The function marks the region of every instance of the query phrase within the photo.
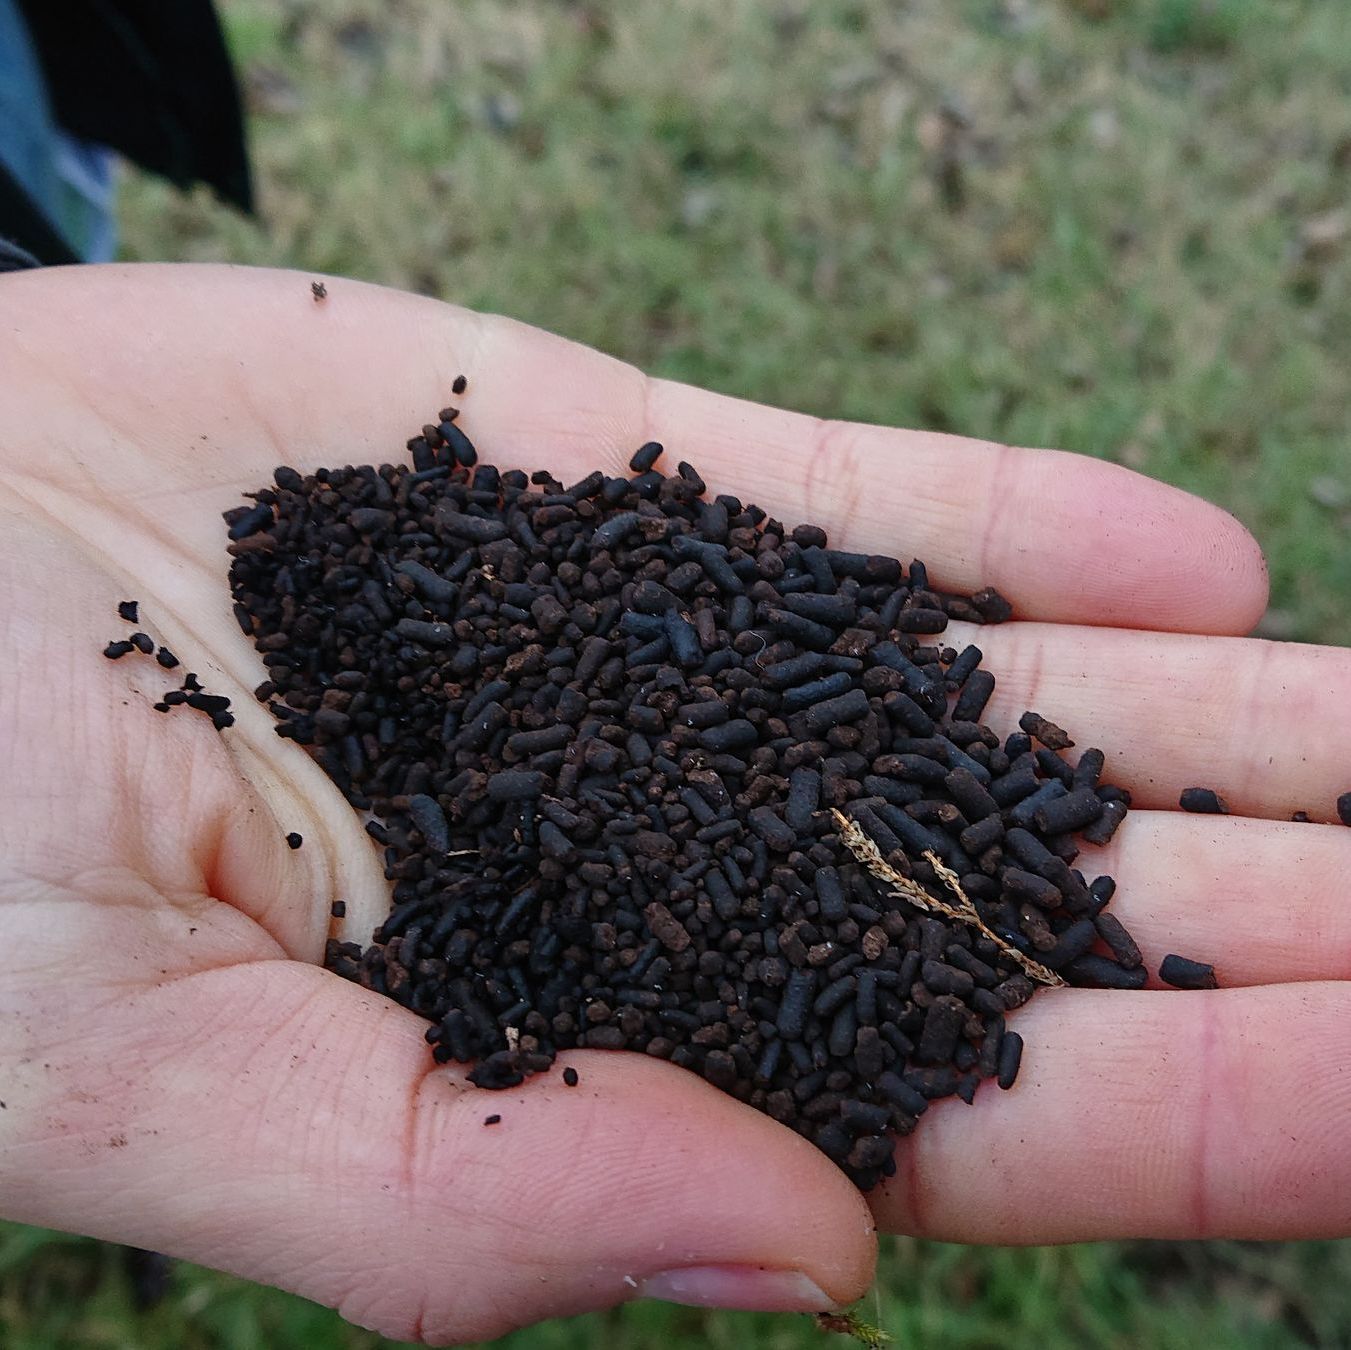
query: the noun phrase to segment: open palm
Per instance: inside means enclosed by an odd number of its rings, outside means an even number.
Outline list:
[[[534,329],[339,280],[316,303],[304,276],[219,268],[105,267],[0,279],[0,1174],[0,1214],[156,1248],[298,1291],[388,1334],[438,1341],[489,1337],[542,1317],[608,1305],[641,1292],[696,1302],[808,1309],[856,1298],[869,1281],[878,1225],[958,1240],[1016,1242],[1133,1235],[1309,1236],[1351,1231],[1351,1079],[1340,1055],[1351,973],[1351,830],[1286,822],[1300,808],[1324,823],[1351,780],[1351,653],[1240,640],[1266,601],[1261,557],[1243,529],[1217,509],[1119,469],[1071,456],[814,420],[675,386]],[[979,638],[1000,683],[988,714],[998,727],[1034,706],[1108,753],[1108,777],[1131,788],[1138,805],[1100,861],[1121,883],[1117,907],[1154,964],[1169,949],[1215,961],[1228,988],[1217,994],[1048,991],[1018,1017],[1028,1061],[1015,1091],[937,1104],[869,1205],[828,1161],[797,1136],[675,1067],[636,1055],[573,1051],[581,1088],[550,1074],[490,1097],[430,1060],[419,1018],[318,968],[329,932],[366,941],[389,904],[377,854],[338,791],[249,695],[263,668],[231,615],[221,514],[284,462],[302,468],[393,459],[462,371],[471,378],[461,423],[500,466],[617,472],[640,441],[657,438],[697,464],[712,486],[828,527],[841,545],[925,558],[937,583],[956,590],[994,584],[1014,600],[1019,620]],[[127,632],[116,602],[140,600],[141,626],[234,705],[237,724],[220,734],[201,715],[150,706],[181,678],[138,656],[108,663],[99,649]],[[1169,809],[1193,782],[1218,787],[1237,814],[1194,818]]]

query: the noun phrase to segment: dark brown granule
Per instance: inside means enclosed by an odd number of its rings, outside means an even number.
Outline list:
[[[284,837],[289,848],[293,850],[299,849],[303,843],[303,836],[297,832],[290,832]]]
[[[346,902],[342,900],[335,900],[331,906],[330,913],[333,918],[341,919],[346,917],[347,909]]]
[[[1192,787],[1182,790],[1179,801],[1182,811],[1205,814],[1229,814],[1228,804],[1213,789],[1201,787]]]
[[[1160,980],[1181,990],[1216,989],[1217,983],[1213,966],[1173,954],[1169,954],[1163,958],[1159,971]]]
[[[134,624],[139,623],[138,608],[138,602],[134,600],[125,600],[118,603],[117,610],[120,617],[127,622]]]
[[[148,634],[139,631],[131,634],[128,640],[137,651],[145,655],[152,655],[155,649],[155,644]]]
[[[452,383],[451,389],[454,394],[459,395],[463,394],[467,388],[467,379],[465,375],[461,374],[456,376]]]
[[[502,1118],[500,1114],[495,1113],[486,1116],[483,1122],[484,1126],[493,1126],[499,1124]]]
[[[130,641],[110,641],[103,650],[103,656],[115,661],[137,649]]]
[[[155,653],[155,659],[162,668],[173,669],[180,664],[179,660],[171,650],[164,646],[160,646]]]
[[[574,1087],[578,1085],[579,1081],[579,1076],[577,1070],[570,1066],[566,1066],[562,1072],[562,1080],[566,1087]]]
[[[1065,731],[1039,714],[1030,711],[1024,713],[1020,719],[1019,725],[1024,732],[1042,743],[1048,750],[1059,751],[1073,747],[1074,743]]]
[[[328,967],[420,1013],[436,1062],[472,1063],[468,1080],[482,1087],[513,1087],[572,1047],[641,1051],[688,1069],[809,1138],[865,1189],[894,1171],[892,1135],[910,1133],[932,1099],[974,1096],[983,1077],[1012,1085],[1022,1043],[1003,1023],[1046,980],[1128,990],[1145,982],[1137,947],[1103,913],[1114,885],[1076,870],[1078,829],[1111,837],[1130,795],[1101,780],[1101,751],[1065,763],[1068,734],[1035,713],[1005,740],[980,722],[994,685],[975,649],[940,644],[948,619],[1007,618],[1012,609],[992,590],[966,598],[935,593],[922,563],[833,549],[819,526],[786,526],[733,496],[711,498],[691,465],[664,475],[656,441],[634,453],[628,477],[592,473],[574,483],[484,464],[448,409],[408,443],[414,464],[276,471],[275,487],[228,515],[235,611],[268,668],[257,695],[367,819],[392,889],[391,910],[369,946],[330,941]],[[864,865],[855,834],[878,853]],[[954,886],[969,909],[956,917]]]

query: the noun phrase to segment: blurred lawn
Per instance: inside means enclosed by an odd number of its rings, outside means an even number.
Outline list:
[[[1272,635],[1348,643],[1351,631],[1351,5],[1334,0],[465,0],[230,0],[222,6],[246,82],[262,201],[261,223],[132,175],[123,192],[125,256],[272,263],[362,277],[508,313],[603,348],[662,374],[813,412],[1075,449],[1137,467],[1224,503],[1255,530],[1273,565]],[[1341,1244],[1119,1244],[1001,1252],[901,1241],[886,1248],[873,1316],[904,1346],[931,1350],[1351,1346],[1351,1248]],[[298,1300],[182,1266],[158,1309],[134,1314],[117,1250],[22,1228],[0,1226],[0,1343],[8,1350],[259,1350],[387,1345]],[[698,1313],[655,1305],[551,1324],[501,1341],[514,1350],[801,1347],[828,1342],[806,1319]]]

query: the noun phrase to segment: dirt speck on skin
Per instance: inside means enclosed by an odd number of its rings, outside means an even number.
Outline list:
[[[311,283],[311,290],[313,298],[315,302],[320,302],[327,298],[328,293],[325,283],[321,281],[315,281]]]
[[[119,1134],[111,1137],[108,1142],[108,1148],[123,1148],[129,1143],[125,1134]]]

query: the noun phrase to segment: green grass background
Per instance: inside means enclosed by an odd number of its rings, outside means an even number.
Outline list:
[[[1073,449],[1141,469],[1221,502],[1253,528],[1271,559],[1274,598],[1262,631],[1299,640],[1351,643],[1351,12],[1340,0],[439,0],[227,0],[221,7],[245,83],[262,205],[256,221],[131,173],[122,190],[124,256],[271,263],[366,278],[510,314],[590,343],[664,375],[807,411]],[[1344,1244],[1119,1243],[1014,1252],[900,1240],[885,1245],[876,1294],[862,1310],[905,1346],[931,1350],[1351,1346],[1351,1248]],[[0,1225],[0,1344],[7,1350],[361,1348],[388,1345],[299,1300],[182,1265],[158,1308],[137,1314],[116,1248]],[[524,1331],[499,1343],[514,1350],[801,1347],[828,1342],[809,1320],[637,1306]]]

